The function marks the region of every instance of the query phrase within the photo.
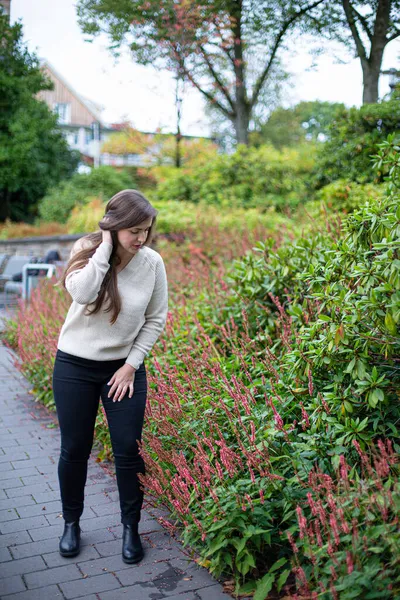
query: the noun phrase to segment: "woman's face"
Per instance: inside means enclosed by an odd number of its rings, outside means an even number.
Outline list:
[[[152,217],[149,218],[135,226],[130,228],[124,229],[117,231],[117,236],[119,244],[123,249],[130,253],[137,253],[146,240],[152,223]]]

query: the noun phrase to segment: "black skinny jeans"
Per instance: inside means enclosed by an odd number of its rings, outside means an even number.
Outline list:
[[[121,523],[132,524],[139,522],[143,498],[143,492],[136,473],[145,473],[144,459],[139,455],[137,440],[141,439],[147,395],[147,377],[144,361],[135,373],[133,396],[129,399],[129,389],[121,401],[114,402],[107,395],[111,387],[107,383],[118,369],[124,365],[125,359],[106,361],[98,361],[77,357],[57,349],[53,373],[53,390],[61,434],[61,450],[58,469],[63,516],[66,522],[78,520],[83,512],[84,502],[84,491],[87,475],[87,464],[92,448],[95,423],[100,396],[106,413],[114,456],[121,511]]]

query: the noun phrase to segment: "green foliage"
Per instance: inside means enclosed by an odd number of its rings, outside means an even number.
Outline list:
[[[338,111],[328,130],[328,141],[321,146],[317,156],[314,177],[315,186],[319,188],[338,179],[346,179],[361,183],[377,180],[381,180],[380,174],[371,171],[371,156],[375,153],[377,144],[383,142],[390,133],[400,133],[400,104],[396,99],[378,104],[370,104],[357,108],[343,109]]]
[[[253,230],[257,225],[272,228],[286,223],[285,217],[277,212],[271,207],[269,211],[263,212],[257,209],[250,209],[236,208],[222,213],[216,206],[211,206],[201,202],[197,204],[190,202],[172,200],[168,201],[152,201],[153,206],[159,211],[157,216],[156,231],[162,234],[183,234],[194,240],[202,241],[203,229],[209,227],[210,222],[220,231],[235,231],[242,234],[247,230]],[[98,198],[93,198],[84,205],[75,206],[67,222],[68,233],[82,233],[98,229],[98,223],[104,213],[105,204]]]
[[[2,67],[0,71],[0,221],[10,218],[16,220],[32,220],[36,213],[38,200],[45,194],[49,187],[72,174],[78,163],[78,154],[70,151],[66,141],[57,124],[57,119],[44,102],[38,100],[34,96],[41,90],[51,89],[51,83],[45,79],[39,67],[38,60],[35,55],[29,53],[22,41],[22,27],[20,23],[9,26],[6,16],[0,15],[0,37],[2,41],[0,49],[0,56]]]
[[[159,184],[157,191],[157,198],[162,201],[173,199],[214,204],[223,208],[242,207],[246,208],[257,207],[265,209],[273,205],[280,210],[289,205],[294,207],[304,199],[307,190],[306,179],[313,167],[313,152],[311,148],[287,149],[280,152],[269,146],[263,146],[257,149],[241,145],[235,153],[230,155],[218,155],[214,160],[190,169],[179,169],[172,171],[169,177]]]
[[[45,221],[54,221],[65,222],[68,218],[72,210],[76,206],[81,206],[88,202],[92,197],[98,197],[104,201],[123,189],[132,188],[135,186],[131,176],[123,171],[118,171],[112,167],[106,166],[101,166],[86,174],[75,174],[70,180],[62,182],[56,187],[50,190],[48,194],[40,201],[39,208],[40,217]]]
[[[310,142],[315,143],[319,141],[324,141],[328,135],[329,126],[333,120],[337,111],[346,109],[343,104],[317,101],[301,102],[295,106],[290,108],[279,107],[273,111],[266,122],[258,129],[250,134],[250,142],[257,147],[263,144],[272,144],[275,148],[280,149],[287,147],[296,147],[305,143]]]
[[[317,192],[315,200],[311,200],[305,203],[301,208],[308,215],[313,218],[320,219],[324,217],[329,213],[338,212],[347,214],[358,208],[368,200],[372,201],[376,199],[382,198],[385,193],[385,187],[381,184],[371,184],[373,183],[360,184],[353,181],[342,179],[338,180],[325,186]]]

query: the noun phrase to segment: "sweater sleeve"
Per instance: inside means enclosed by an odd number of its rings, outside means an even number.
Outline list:
[[[113,246],[107,242],[103,241],[98,247],[88,262],[83,268],[75,270],[67,275],[65,283],[67,289],[73,300],[80,304],[88,304],[95,301],[98,296],[103,280],[110,266],[109,261]],[[74,248],[71,254],[74,255]]]
[[[154,290],[145,312],[145,322],[138,334],[125,361],[137,370],[143,361],[145,357],[150,351],[165,327],[168,310],[168,286],[166,272],[164,263],[161,257],[156,266],[156,273]]]

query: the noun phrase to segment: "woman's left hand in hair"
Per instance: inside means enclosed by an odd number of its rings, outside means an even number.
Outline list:
[[[129,388],[129,398],[131,398],[133,394],[134,388],[134,380],[136,371],[132,366],[127,363],[125,363],[121,368],[116,371],[108,383],[111,387],[108,393],[108,397],[112,397],[115,391],[115,395],[112,402],[121,401]]]

